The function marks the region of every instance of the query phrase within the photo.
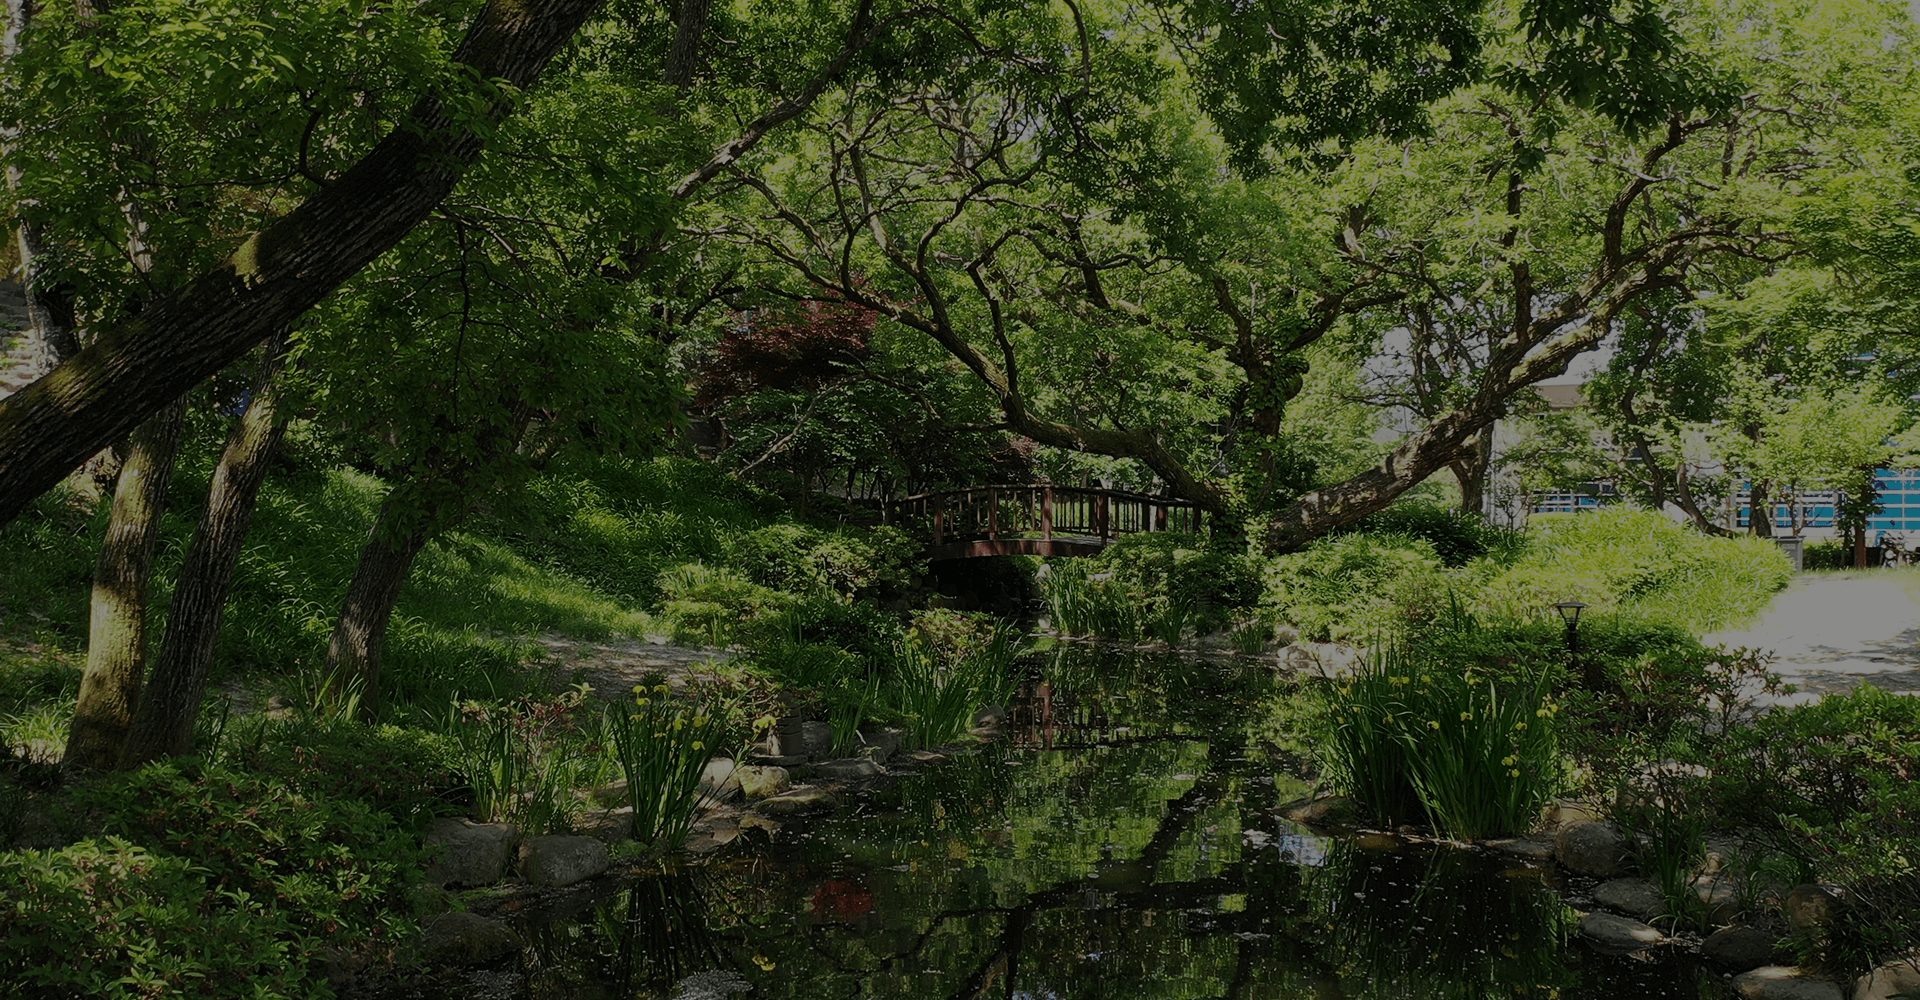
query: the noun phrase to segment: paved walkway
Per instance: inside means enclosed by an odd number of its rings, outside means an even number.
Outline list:
[[[1848,691],[1865,682],[1892,691],[1920,695],[1920,579],[1900,571],[1869,570],[1852,573],[1801,576],[1778,597],[1762,619],[1748,628],[1709,635],[1706,642],[1771,650],[1778,655],[1772,669],[1799,690],[1795,695],[1762,700],[1789,705],[1814,700],[1827,693]]]

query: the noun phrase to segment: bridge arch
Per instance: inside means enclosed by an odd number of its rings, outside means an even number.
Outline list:
[[[902,499],[890,507],[888,520],[927,525],[927,559],[934,561],[1004,555],[1093,556],[1121,535],[1160,531],[1204,532],[1207,523],[1202,508],[1190,501],[1111,489],[1029,484],[983,486],[931,492]]]

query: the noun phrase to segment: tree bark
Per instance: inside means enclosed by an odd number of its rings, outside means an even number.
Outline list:
[[[1494,426],[1489,424],[1472,437],[1471,442],[1463,447],[1457,458],[1449,464],[1460,489],[1460,509],[1463,513],[1484,515],[1486,487],[1491,461]]]
[[[1754,536],[1768,538],[1773,536],[1773,505],[1770,495],[1769,483],[1764,480],[1755,480],[1752,484],[1750,493],[1749,516],[1750,531]]]
[[[206,505],[180,571],[160,652],[143,690],[130,734],[121,753],[120,767],[127,768],[189,751],[231,583],[261,488],[286,425],[286,416],[279,403],[276,381],[286,359],[285,331],[269,341],[247,410],[236,420],[215,470]]]
[[[1318,537],[1388,506],[1398,496],[1455,461],[1465,442],[1494,420],[1497,407],[1484,401],[1443,416],[1400,445],[1377,465],[1340,483],[1310,492],[1274,513],[1266,524],[1266,546],[1272,552],[1297,551]]]
[[[141,314],[104,330],[58,368],[0,404],[0,526],[74,467],[298,316],[405,236],[446,196],[483,149],[486,125],[430,96],[352,168],[280,220],[244,242],[223,264],[150,304]],[[480,80],[503,80],[508,86],[494,94],[483,118],[497,120],[510,112],[514,88],[526,88],[598,5],[598,0],[490,0],[453,56]]]
[[[371,718],[378,710],[380,673],[387,624],[412,563],[430,537],[430,531],[415,509],[417,498],[403,486],[392,490],[383,503],[362,552],[329,643],[322,691],[326,707],[336,711],[354,710]]]
[[[115,491],[110,521],[96,565],[91,602],[87,661],[62,767],[70,774],[115,767],[137,706],[147,650],[145,611],[149,576],[185,410],[184,399],[165,407],[135,433]]]

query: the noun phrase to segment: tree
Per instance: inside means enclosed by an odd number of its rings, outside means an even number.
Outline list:
[[[597,6],[595,0],[533,0],[527,3],[490,3],[481,10],[452,59],[460,73],[427,95],[371,150],[284,216],[248,237],[218,264],[177,288],[165,289],[135,315],[101,327],[89,343],[40,380],[0,403],[0,523],[7,521],[76,465],[300,315],[369,262],[398,242],[445,197],[482,149],[493,126],[510,111],[517,91],[529,85]]]

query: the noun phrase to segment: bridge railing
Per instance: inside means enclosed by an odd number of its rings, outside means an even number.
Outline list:
[[[1062,536],[1098,539],[1102,544],[1120,535],[1156,531],[1201,532],[1205,527],[1204,511],[1191,501],[1106,489],[1040,485],[985,486],[920,494],[897,502],[889,520],[920,521],[929,525],[932,545],[1008,537],[1038,537],[1046,539]]]

